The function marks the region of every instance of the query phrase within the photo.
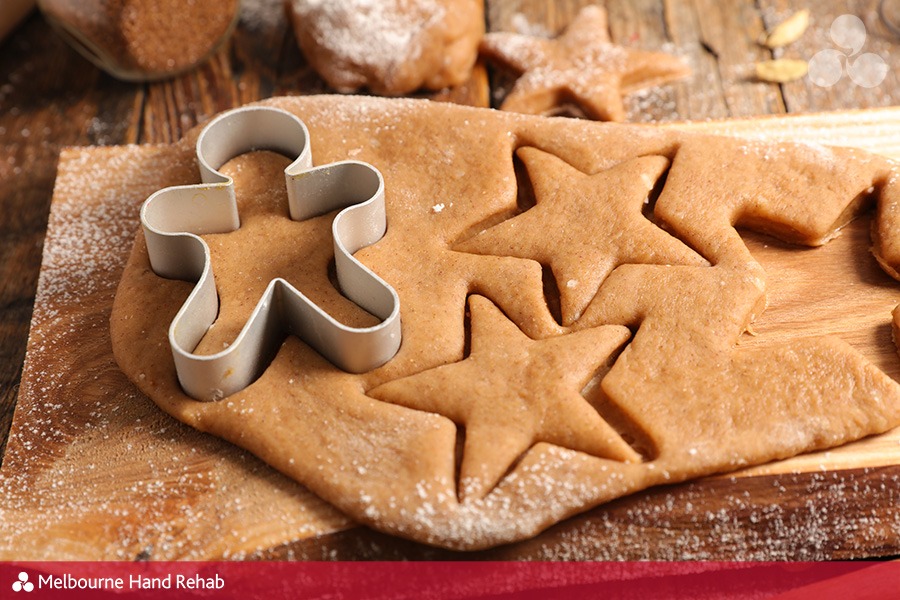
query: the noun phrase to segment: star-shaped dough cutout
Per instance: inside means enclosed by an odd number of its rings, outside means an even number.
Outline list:
[[[621,326],[605,326],[540,340],[530,339],[490,301],[482,296],[471,296],[469,302],[471,314],[471,353],[463,360],[380,385],[368,393],[375,398],[415,409],[442,414],[465,428],[465,439],[459,486],[460,498],[480,499],[490,492],[520,456],[537,442],[545,442],[613,460],[635,462],[641,458],[601,417],[580,393],[597,371],[630,336],[629,330]]]
[[[566,103],[574,103],[591,119],[609,121],[624,121],[626,116],[622,97],[631,92],[689,76],[690,70],[682,60],[666,53],[645,51],[612,44],[609,37],[606,11],[598,6],[588,6],[581,10],[563,34],[553,40],[505,32],[492,33],[485,36],[480,47],[483,54],[521,75],[500,109],[529,114],[544,114]]]
[[[707,266],[708,262],[683,243],[649,221],[642,213],[642,208],[657,180],[668,167],[668,159],[660,156],[639,157],[593,175],[583,173],[557,157],[534,148],[526,147],[517,150],[534,188],[536,205],[522,213],[458,244],[455,249],[466,252],[532,259],[550,267],[556,280],[559,292],[563,326],[569,326],[578,320],[608,274],[619,265],[632,263]]]

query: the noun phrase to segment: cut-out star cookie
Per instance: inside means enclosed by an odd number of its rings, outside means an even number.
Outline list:
[[[532,114],[544,114],[566,103],[574,103],[590,118],[608,121],[623,121],[626,115],[622,97],[631,92],[689,76],[690,70],[682,60],[668,54],[635,49],[612,44],[609,37],[606,11],[598,6],[588,6],[581,10],[563,34],[553,40],[505,32],[490,33],[484,37],[480,49],[484,55],[521,74],[514,87],[500,107],[504,110]]]
[[[521,455],[537,442],[545,442],[597,456],[628,462],[640,462],[640,457],[601,417],[580,393],[596,372],[630,336],[629,330],[621,326],[606,326],[541,340],[530,339],[492,303],[482,296],[471,296],[469,302],[471,313],[471,352],[466,359],[383,384],[368,392],[374,398],[424,411],[439,413],[465,427],[465,443],[459,479],[460,498],[483,498],[502,478]]]
[[[457,245],[456,249],[466,252],[532,259],[549,266],[555,276],[559,292],[563,325],[570,325],[578,319],[610,272],[619,265],[631,263],[706,266],[708,262],[683,243],[649,221],[642,213],[642,208],[657,180],[668,167],[668,160],[660,156],[639,157],[592,175],[583,173],[557,157],[534,148],[518,149],[534,188],[536,205],[528,210]]]

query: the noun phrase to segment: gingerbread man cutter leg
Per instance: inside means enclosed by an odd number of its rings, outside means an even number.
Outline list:
[[[196,281],[195,287],[171,323],[168,334],[179,382],[186,393],[198,400],[216,400],[242,390],[259,377],[277,351],[285,333],[296,335],[341,369],[356,373],[372,370],[390,360],[400,348],[401,336],[398,295],[389,285],[352,256],[354,252],[381,239],[386,231],[383,175],[367,162],[345,161],[313,168],[308,129],[300,119],[285,111],[267,107],[248,107],[226,112],[208,124],[200,134],[196,147],[202,184],[170,187],[157,191],[144,202],[140,214],[152,270],[162,277]],[[217,316],[219,305],[209,248],[199,235],[234,231],[241,227],[232,179],[216,171],[229,159],[255,149],[267,149],[298,157],[285,170],[290,217],[297,221],[343,208],[331,222],[337,277],[342,294],[381,320],[378,325],[362,328],[349,327],[337,321],[281,277],[272,280],[233,343],[227,349],[212,355],[200,355],[193,352]]]

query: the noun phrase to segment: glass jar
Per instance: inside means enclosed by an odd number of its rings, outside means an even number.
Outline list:
[[[38,6],[47,20],[72,46],[93,63],[116,78],[131,81],[144,81],[168,78],[183,72],[206,60],[231,35],[239,15],[239,0],[38,0]]]

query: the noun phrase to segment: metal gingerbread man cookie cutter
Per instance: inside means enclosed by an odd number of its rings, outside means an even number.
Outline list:
[[[383,175],[371,165],[357,161],[344,161],[313,168],[309,130],[299,118],[285,111],[269,107],[244,107],[221,114],[205,127],[197,140],[196,151],[202,184],[170,187],[154,192],[141,207],[140,215],[152,270],[162,277],[197,282],[171,323],[167,333],[182,390],[197,400],[217,400],[244,389],[260,376],[274,356],[287,333],[297,336],[342,370],[357,373],[371,370],[393,358],[401,343],[399,299],[394,289],[352,256],[354,252],[381,239],[386,231]],[[199,235],[235,231],[240,225],[233,180],[217,171],[225,162],[245,152],[262,149],[271,150],[296,158],[284,171],[291,219],[302,220],[343,208],[331,222],[338,287],[344,295],[382,321],[373,327],[353,328],[340,323],[281,277],[272,280],[234,341],[225,350],[206,356],[193,352],[218,315],[219,305],[209,248]]]

